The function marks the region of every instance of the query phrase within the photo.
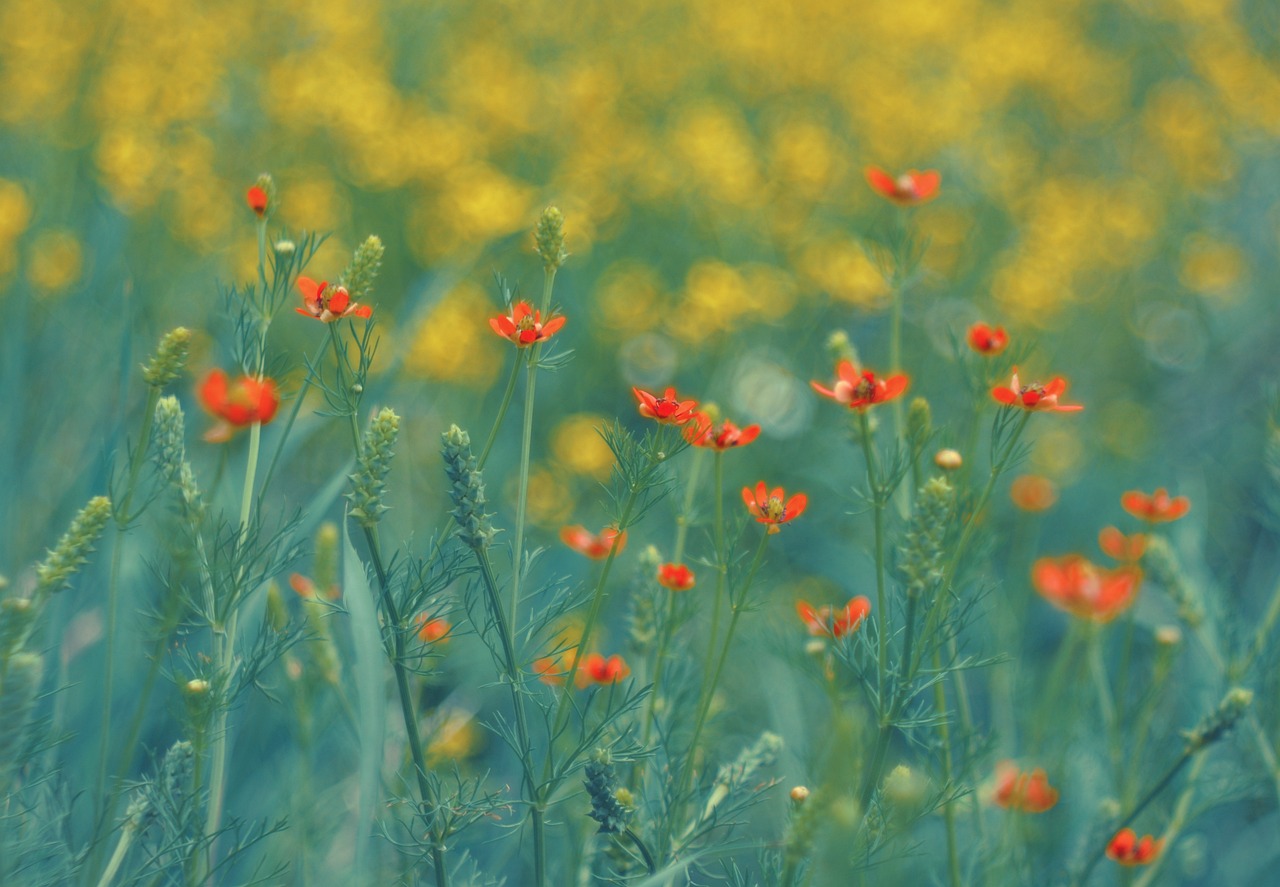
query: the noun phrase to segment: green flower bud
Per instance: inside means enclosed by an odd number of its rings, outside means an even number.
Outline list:
[[[143,376],[147,384],[155,388],[161,388],[177,379],[186,366],[191,336],[191,331],[183,327],[178,327],[163,335],[156,352],[143,367]]]

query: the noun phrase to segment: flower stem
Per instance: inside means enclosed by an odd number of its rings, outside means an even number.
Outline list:
[[[862,442],[865,456],[868,488],[872,498],[874,518],[874,554],[876,577],[876,620],[878,655],[877,668],[877,703],[883,714],[885,707],[884,698],[888,665],[888,617],[886,601],[884,550],[884,514],[886,503],[878,475],[873,436],[868,415],[865,410],[859,412]]]
[[[537,351],[540,346],[536,344],[530,348],[526,364],[526,382],[521,445],[518,496],[514,539],[510,609],[507,614],[512,627],[516,624],[523,574],[523,553],[525,537],[534,404],[537,374]]]
[[[934,683],[934,694],[935,712],[938,718],[938,733],[942,756],[943,779],[948,788],[952,786],[954,766],[949,722],[946,712],[947,707],[944,682],[940,680]],[[950,797],[943,804],[943,813],[946,835],[949,883],[954,887],[960,887],[962,880],[959,862],[954,805]],[[934,668],[938,671],[942,671],[941,650],[935,647],[933,657]]]
[[[511,402],[522,363],[521,357],[518,353],[513,363],[511,371],[498,412],[483,449],[477,460],[477,470],[482,470],[499,433],[502,423]]]

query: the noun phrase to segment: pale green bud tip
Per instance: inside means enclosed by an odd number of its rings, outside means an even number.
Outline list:
[[[789,795],[791,800],[797,805],[801,805],[807,800],[810,795],[810,791],[805,785],[797,785],[791,789]]]
[[[963,464],[963,459],[960,453],[954,449],[947,448],[940,450],[935,454],[934,459],[935,464],[940,468],[946,471],[953,471],[959,469]]]
[[[160,399],[156,404],[153,438],[155,448],[154,459],[162,474],[167,478],[171,478],[178,474],[185,459],[185,443],[184,414],[176,397],[167,396]]]
[[[909,438],[916,444],[922,444],[932,431],[932,424],[931,409],[927,400],[922,397],[915,397],[910,404],[907,420],[907,430]]]
[[[190,331],[183,327],[177,327],[166,334],[161,340],[154,355],[143,367],[143,377],[149,386],[160,388],[176,380],[185,367],[192,335]]]
[[[390,408],[383,408],[374,419],[366,434],[356,473],[351,476],[353,487],[348,497],[352,504],[351,516],[364,527],[372,528],[388,509],[381,502],[386,489],[386,477],[389,471],[399,427],[399,416]]]
[[[857,354],[846,332],[842,330],[836,330],[828,336],[826,346],[831,358],[837,362],[842,361],[848,361],[857,366],[859,363]]]
[[[55,592],[66,586],[70,578],[86,561],[87,554],[102,531],[111,515],[112,507],[110,499],[104,496],[94,497],[81,511],[57,545],[37,568],[37,593]]]
[[[559,268],[569,256],[565,246],[565,238],[563,228],[564,219],[560,210],[553,206],[545,209],[540,217],[535,230],[535,237],[538,253],[543,260],[545,267],[553,270]]]
[[[353,301],[364,301],[371,295],[374,282],[380,269],[385,250],[382,241],[375,235],[370,235],[355,251],[351,262],[341,278]]]
[[[280,239],[274,243],[273,248],[276,254],[280,256],[291,256],[296,250],[296,243],[288,239]]]
[[[1215,742],[1226,734],[1243,715],[1253,702],[1254,694],[1250,689],[1236,686],[1229,689],[1215,710],[1203,719],[1187,736],[1189,750],[1197,751]]]

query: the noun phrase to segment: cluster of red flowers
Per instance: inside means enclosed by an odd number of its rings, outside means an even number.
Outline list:
[[[614,684],[630,676],[630,668],[622,657],[616,654],[606,657],[599,653],[592,653],[583,657],[578,664],[574,681],[576,686],[581,689],[594,684]],[[542,682],[555,686],[562,685],[573,666],[574,652],[570,650],[557,656],[540,658],[533,663],[533,669]]]
[[[1158,858],[1163,842],[1148,835],[1138,838],[1134,830],[1126,827],[1118,832],[1109,843],[1106,850],[1107,857],[1125,866],[1134,866],[1150,864]]]
[[[1056,805],[1060,793],[1049,784],[1046,772],[1040,767],[1028,772],[1021,771],[1011,760],[999,762],[996,768],[996,784],[991,800],[1000,807],[1027,813],[1044,813]]]
[[[838,639],[857,630],[871,611],[870,600],[864,596],[858,596],[851,599],[838,610],[828,605],[816,607],[803,600],[796,601],[796,611],[811,636],[826,636]]]

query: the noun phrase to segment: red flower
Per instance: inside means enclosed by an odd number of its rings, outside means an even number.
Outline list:
[[[208,373],[198,389],[198,396],[204,408],[219,420],[204,436],[205,440],[212,442],[227,441],[236,430],[258,423],[269,423],[276,413],[280,400],[275,382],[269,378],[259,380],[249,376],[242,376],[233,383],[222,369],[214,369]]]
[[[1009,338],[1003,327],[999,326],[993,328],[982,322],[974,323],[968,330],[967,339],[969,346],[976,352],[985,356],[994,356],[1004,351],[1008,344]]]
[[[606,657],[599,653],[591,653],[582,659],[579,664],[575,680],[576,684],[580,689],[593,683],[602,684],[614,684],[630,675],[630,670],[623,658],[616,654]]]
[[[1057,802],[1060,793],[1049,784],[1046,773],[1042,768],[1037,768],[1028,773],[1022,772],[1013,762],[1005,760],[999,763],[996,768],[996,786],[991,800],[1000,807],[1028,813],[1041,813],[1051,809]]]
[[[681,564],[668,563],[660,566],[657,577],[659,584],[673,591],[686,591],[695,586],[695,576],[693,572],[688,566]]]
[[[1054,606],[1080,618],[1102,623],[1109,622],[1129,607],[1137,597],[1143,573],[1137,566],[1127,565],[1111,570],[1101,568],[1079,555],[1072,554],[1059,558],[1041,558],[1033,564],[1031,578],[1038,593]]]
[[[525,347],[550,338],[565,324],[566,318],[562,316],[550,316],[545,324],[541,323],[540,311],[535,310],[527,301],[520,301],[511,307],[511,315],[500,315],[490,319],[489,323],[495,333],[513,342],[519,347]]]
[[[1079,411],[1085,407],[1079,405],[1067,405],[1058,403],[1058,398],[1066,392],[1067,382],[1061,377],[1055,377],[1047,384],[1034,383],[1025,387],[1020,384],[1015,366],[1010,387],[999,386],[992,389],[992,397],[1003,405],[1020,407],[1029,411]]]
[[[452,626],[448,620],[438,617],[432,618],[426,612],[418,614],[415,618],[415,625],[418,629],[417,636],[423,643],[448,642],[448,636]]]
[[[1146,541],[1146,535],[1142,533],[1137,533],[1127,536],[1114,526],[1109,526],[1100,530],[1098,540],[1100,549],[1108,556],[1118,561],[1127,562],[1136,562],[1140,560],[1145,550]]]
[[[839,638],[858,629],[871,610],[870,600],[864,596],[858,596],[849,600],[841,610],[836,613],[829,604],[816,608],[804,600],[797,601],[796,606],[797,613],[806,626],[810,635],[819,636],[823,635]]]
[[[1106,850],[1107,857],[1125,866],[1134,866],[1150,864],[1158,858],[1162,847],[1162,841],[1147,835],[1139,839],[1132,828],[1123,828],[1113,837]]]
[[[567,546],[591,559],[604,559],[615,549],[620,554],[626,543],[626,531],[619,533],[617,529],[609,527],[603,528],[598,535],[590,532],[580,525],[562,527],[560,538]]]
[[[295,309],[298,313],[329,323],[352,315],[362,318],[370,318],[373,309],[369,306],[363,305],[351,301],[349,292],[343,286],[332,286],[326,282],[318,283],[306,277],[298,277],[297,284],[303,295],[305,306]]]
[[[1056,485],[1048,478],[1038,475],[1029,474],[1016,477],[1010,487],[1010,497],[1015,506],[1024,511],[1033,512],[1045,511],[1054,505],[1059,497]]]
[[[643,417],[654,419],[660,423],[682,425],[693,418],[697,403],[693,400],[680,400],[674,388],[668,387],[662,397],[656,397],[650,393],[634,386],[633,393],[639,404],[639,412]]]
[[[1154,493],[1149,495],[1140,491],[1129,491],[1122,494],[1121,505],[1124,510],[1141,520],[1151,523],[1174,521],[1184,516],[1190,510],[1190,502],[1187,496],[1170,497],[1166,488],[1159,488]]]
[[[742,497],[750,514],[756,518],[757,522],[769,525],[768,534],[780,532],[780,524],[787,522],[802,514],[807,505],[807,496],[802,493],[796,494],[784,503],[785,491],[780,487],[768,492],[764,481],[759,481],[754,491],[745,486],[742,491]]]
[[[886,379],[878,379],[873,371],[865,369],[859,370],[851,361],[841,360],[836,367],[837,378],[831,390],[812,380],[810,385],[819,393],[853,409],[864,411],[869,407],[901,396],[909,386],[909,378],[902,374],[891,376]]]
[[[305,599],[311,599],[319,597],[319,590],[312,579],[296,572],[291,574],[288,580],[290,587],[301,597]],[[324,593],[324,597],[330,600],[336,600],[341,596],[340,588],[335,584],[329,587]]]
[[[690,422],[685,427],[684,434],[689,443],[695,446],[710,448],[720,451],[749,444],[756,439],[760,432],[760,426],[753,424],[741,429],[728,420],[723,420],[718,426],[705,412],[694,412]]]
[[[888,199],[900,205],[909,206],[926,202],[937,196],[939,190],[941,177],[939,172],[933,169],[922,172],[911,169],[895,178],[879,167],[871,166],[865,169],[866,180],[873,190]]]
[[[246,199],[248,204],[258,217],[262,218],[267,210],[269,198],[266,190],[256,184],[247,190]]]

